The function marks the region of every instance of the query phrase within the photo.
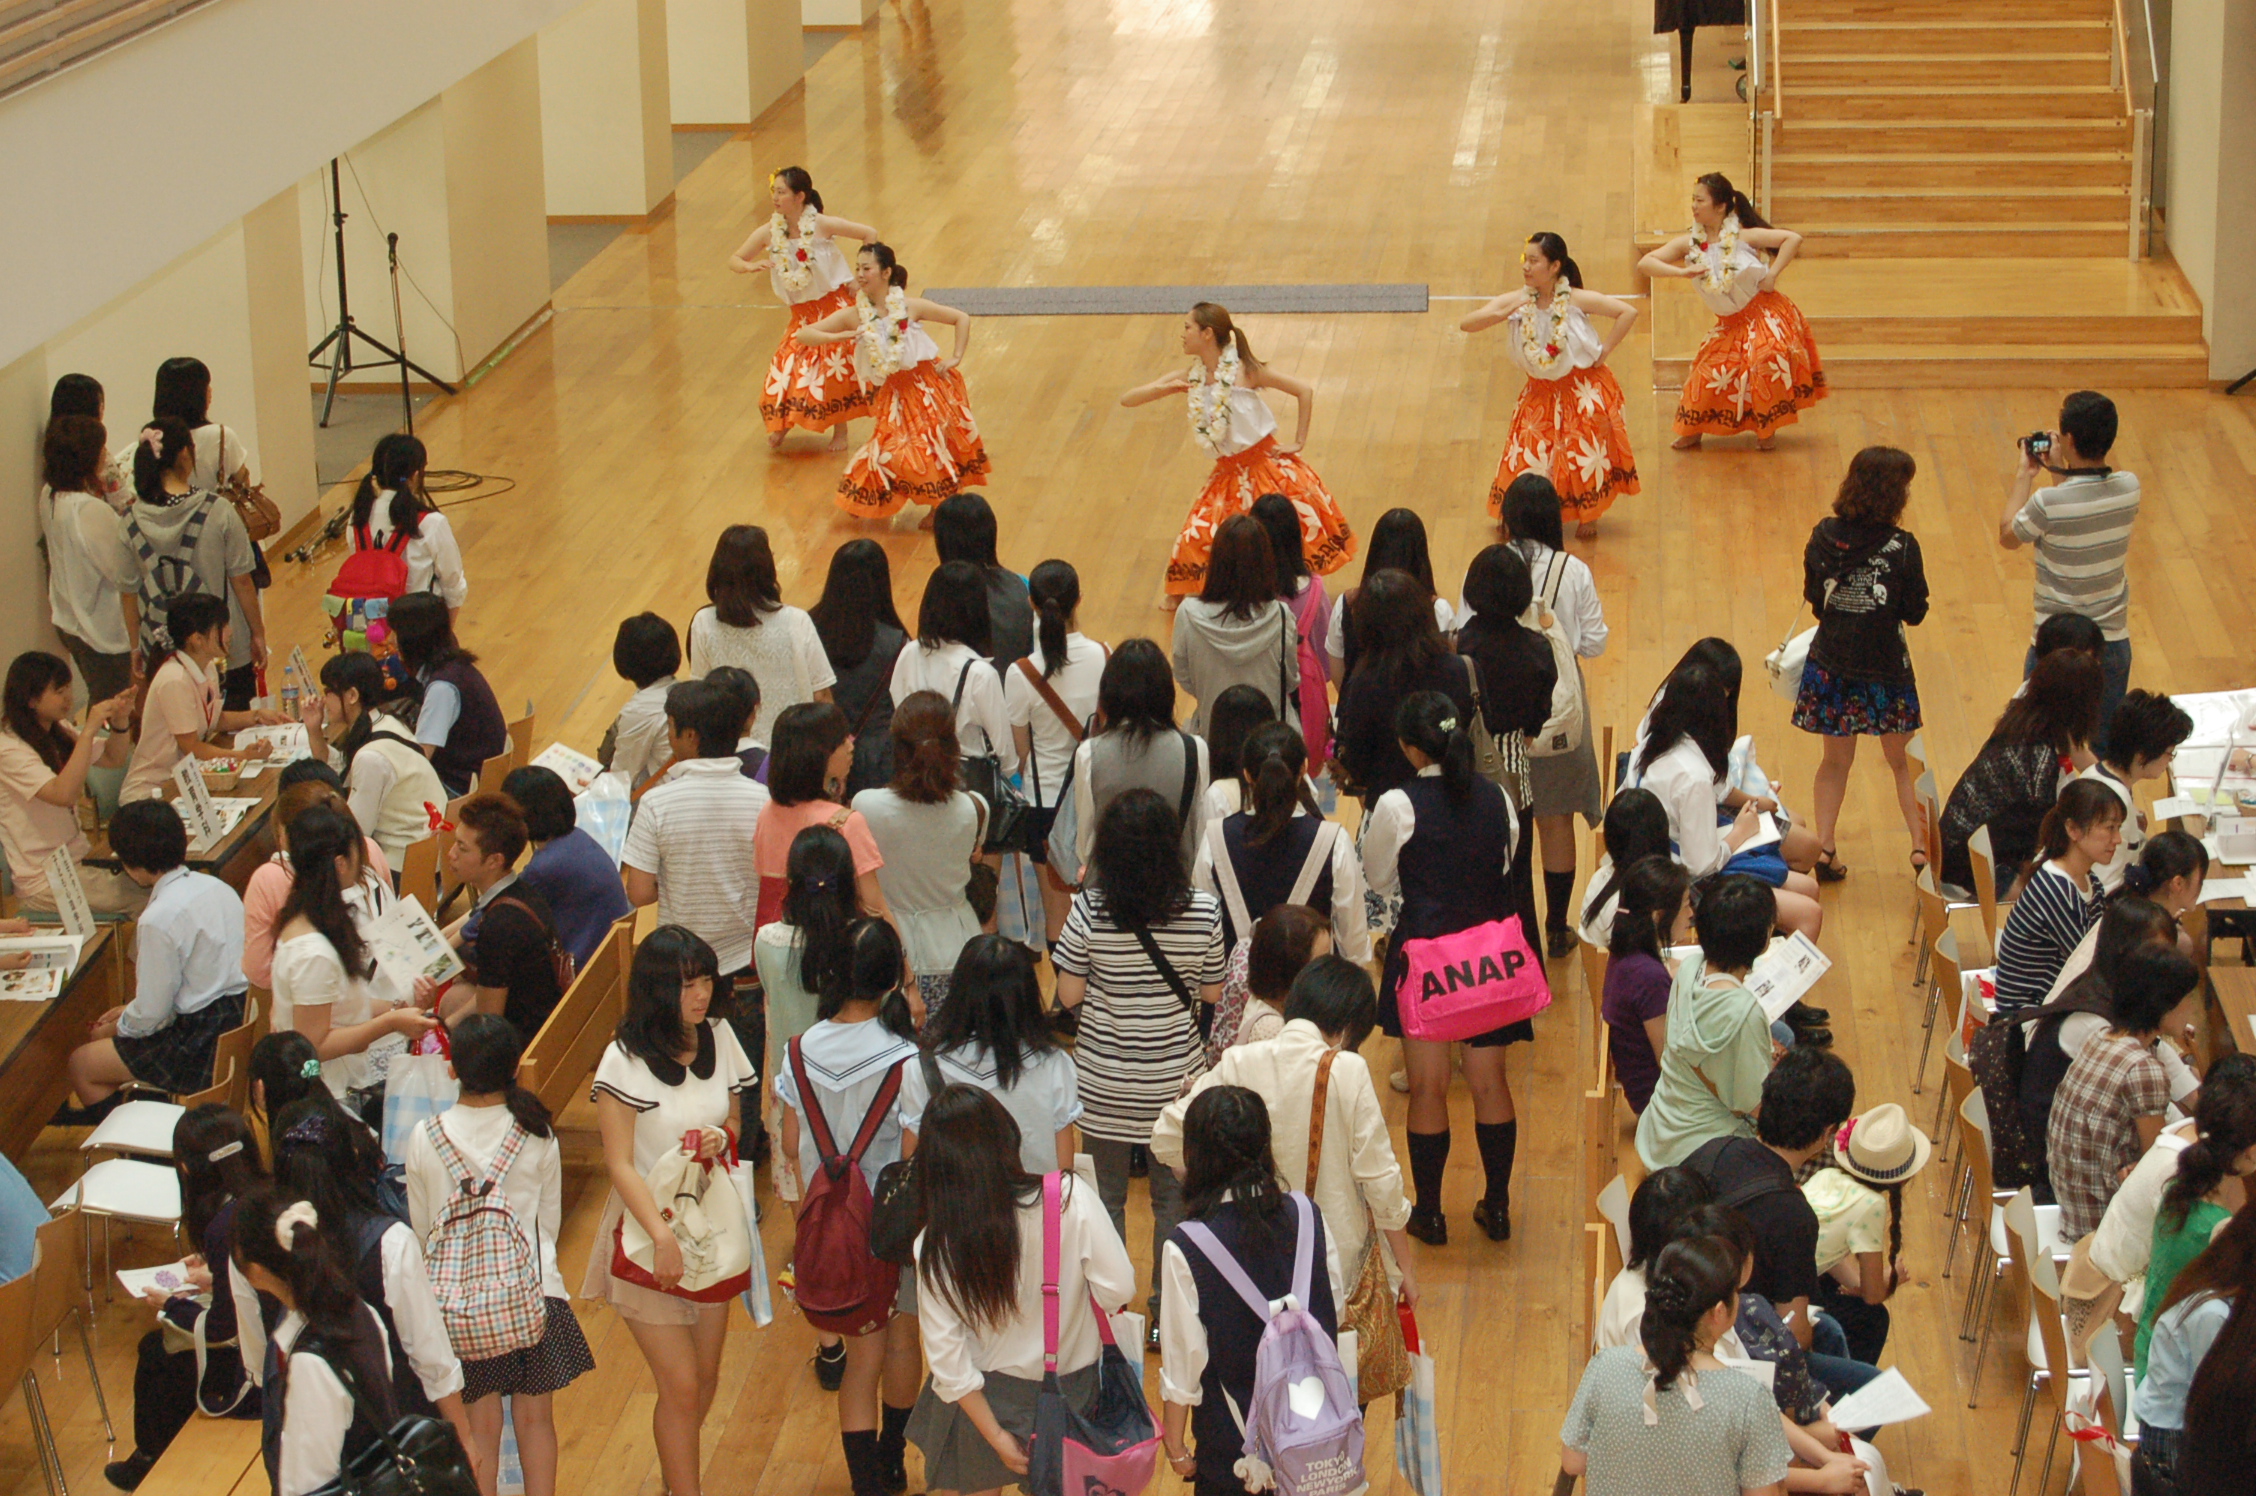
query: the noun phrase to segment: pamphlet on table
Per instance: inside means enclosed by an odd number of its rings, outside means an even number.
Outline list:
[[[0,970],[0,1000],[43,1001],[60,996],[81,959],[84,941],[76,936],[63,934],[0,937],[0,961],[14,969]]]

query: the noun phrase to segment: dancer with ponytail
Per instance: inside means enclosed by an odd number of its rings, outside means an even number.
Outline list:
[[[1027,768],[1034,861],[1044,867],[1041,879],[1048,942],[1055,943],[1071,906],[1072,889],[1048,867],[1047,837],[1068,784],[1073,755],[1094,721],[1102,676],[1112,650],[1079,632],[1080,580],[1072,564],[1052,558],[1036,565],[1027,581],[1036,623],[1035,649],[1003,670],[1004,700],[1019,760]]]
[[[1405,1038],[1399,997],[1407,976],[1406,942],[1448,935],[1518,914],[1510,882],[1515,851],[1521,847],[1519,817],[1501,787],[1476,774],[1471,741],[1459,705],[1438,691],[1418,691],[1406,697],[1395,714],[1395,733],[1415,776],[1376,798],[1362,852],[1371,889],[1383,898],[1400,895],[1401,905],[1380,987],[1380,1024],[1388,1036],[1401,1039],[1410,1086],[1407,1130],[1415,1203],[1406,1231],[1432,1246],[1447,1241],[1441,1186],[1451,1143],[1448,1101],[1452,1044]],[[1471,1094],[1486,1189],[1473,1218],[1493,1241],[1510,1238],[1509,1191],[1517,1140],[1517,1122],[1505,1065],[1505,1046],[1534,1039],[1532,1022],[1523,1019],[1467,1040],[1461,1063]],[[1520,916],[1531,951],[1536,933]]]
[[[1624,415],[1625,395],[1605,361],[1638,321],[1639,309],[1626,301],[1585,289],[1581,272],[1558,233],[1540,232],[1529,237],[1521,256],[1522,288],[1499,295],[1460,323],[1460,330],[1473,334],[1504,323],[1512,330],[1506,344],[1508,360],[1527,375],[1488,500],[1489,515],[1500,517],[1508,488],[1519,475],[1533,471],[1550,477],[1561,498],[1563,511],[1575,514],[1578,538],[1595,538],[1598,520],[1618,496],[1641,491]],[[1589,321],[1592,315],[1611,317],[1611,328],[1602,340]]]
[[[1674,450],[1697,449],[1705,435],[1755,434],[1758,450],[1771,450],[1777,429],[1798,420],[1798,412],[1826,396],[1828,388],[1808,322],[1799,307],[1776,289],[1778,279],[1801,246],[1802,235],[1768,225],[1744,194],[1719,172],[1700,176],[1692,192],[1693,229],[1644,256],[1638,268],[1650,277],[1696,278],[1699,294],[1719,319],[1695,355],[1674,420]]]
[[[516,1081],[524,1045],[515,1027],[498,1015],[475,1013],[462,1018],[452,1029],[451,1067],[461,1089],[454,1106],[414,1130],[404,1166],[411,1225],[427,1244],[459,1222],[449,1211],[462,1191],[476,1196],[489,1178],[507,1204],[539,1275],[546,1316],[543,1337],[530,1347],[488,1358],[463,1360],[463,1397],[487,1496],[499,1467],[504,1395],[509,1402],[528,1496],[554,1496],[558,1443],[552,1408],[552,1395],[595,1367],[593,1358],[571,1306],[555,1254],[562,1213],[562,1157],[547,1106]]]
[[[912,500],[928,508],[922,527],[932,526],[931,507],[993,475],[959,367],[969,345],[972,318],[965,312],[906,294],[908,274],[890,246],[872,240],[859,251],[854,267],[855,301],[796,332],[799,342],[821,345],[853,342],[859,376],[872,390],[870,411],[876,424],[870,439],[855,455],[839,484],[835,503],[848,514],[865,519],[887,519]],[[955,328],[953,351],[944,358],[923,324],[941,322]]]
[[[1681,1496],[1780,1496],[1791,1456],[1773,1397],[1764,1382],[1743,1374],[1711,1375],[1726,1370],[1713,1354],[1715,1345],[1736,1323],[1741,1262],[1736,1247],[1720,1237],[1701,1237],[1665,1245],[1649,1266],[1639,1345],[1602,1348],[1588,1362],[1561,1432],[1563,1484],[1582,1477],[1591,1496],[1613,1496],[1666,1490]]]
[[[1306,443],[1313,405],[1313,388],[1257,359],[1244,333],[1221,304],[1201,301],[1193,306],[1182,324],[1181,352],[1197,361],[1189,372],[1171,373],[1122,395],[1120,405],[1131,409],[1173,395],[1186,395],[1194,442],[1216,461],[1207,483],[1193,504],[1171,554],[1165,585],[1171,609],[1181,598],[1202,592],[1217,531],[1227,519],[1250,511],[1260,495],[1277,492],[1291,501],[1298,515],[1304,564],[1319,575],[1331,575],[1352,557],[1355,547],[1351,529],[1317,473],[1299,454]],[[1276,418],[1258,392],[1274,388],[1297,401],[1297,423],[1291,443],[1278,442]]]
[[[791,427],[832,432],[827,451],[845,451],[849,420],[871,414],[871,391],[844,350],[820,352],[798,336],[810,323],[854,307],[854,278],[835,240],[842,237],[867,245],[878,240],[875,228],[829,215],[807,169],[794,165],[772,172],[769,182],[773,211],[769,221],[754,231],[726,263],[735,274],[767,273],[773,290],[791,309],[790,323],[771,360],[759,403],[771,448],[780,448]]]

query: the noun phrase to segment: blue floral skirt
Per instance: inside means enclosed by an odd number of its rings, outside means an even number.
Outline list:
[[[1804,731],[1835,737],[1871,736],[1916,733],[1922,724],[1916,684],[1912,681],[1896,684],[1840,678],[1828,672],[1813,659],[1806,662],[1791,724]]]

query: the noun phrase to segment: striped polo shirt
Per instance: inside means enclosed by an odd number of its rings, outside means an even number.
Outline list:
[[[734,752],[723,757],[691,759],[677,764],[645,794],[635,813],[622,856],[623,865],[654,875],[658,884],[659,923],[684,925],[713,946],[722,974],[750,967],[759,887],[753,847],[757,822],[770,800],[767,788],[744,776]]]
[[[2035,547],[2036,569],[2034,596],[2037,625],[2056,613],[2081,615],[2097,623],[2109,642],[2128,638],[2128,588],[2124,561],[2140,502],[2140,484],[2135,474],[2117,470],[2104,475],[2068,476],[2055,486],[2033,493],[2011,523],[2018,540]]]

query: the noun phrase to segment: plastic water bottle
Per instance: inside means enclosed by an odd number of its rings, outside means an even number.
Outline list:
[[[292,721],[298,720],[301,698],[301,687],[294,668],[285,667],[281,696],[280,711]]]

